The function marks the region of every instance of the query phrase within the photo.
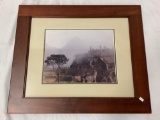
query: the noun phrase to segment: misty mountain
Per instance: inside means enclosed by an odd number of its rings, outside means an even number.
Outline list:
[[[73,38],[61,48],[56,48],[46,44],[45,48],[45,52],[44,59],[45,59],[52,54],[63,54],[70,60],[67,62],[68,63],[63,66],[68,67],[72,64],[72,63],[75,58],[75,55],[79,54],[88,53],[89,49],[90,51],[90,47],[91,47],[95,49],[100,49],[100,46],[103,46],[101,45],[98,44],[100,43],[94,43],[86,44],[87,40],[83,39],[79,39],[78,37],[75,37]],[[114,54],[113,51],[114,50],[108,49],[108,52],[112,54]],[[102,48],[103,49],[105,47],[102,47]],[[106,45],[105,46],[106,48]]]

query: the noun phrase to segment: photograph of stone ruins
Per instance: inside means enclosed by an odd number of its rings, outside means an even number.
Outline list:
[[[88,30],[84,29],[78,30],[68,29],[70,30],[63,30],[49,29],[45,31],[45,42],[43,72],[42,83],[45,84],[114,84],[118,83],[117,79],[116,70],[115,49],[114,42],[114,30],[101,29],[95,30],[90,29]]]

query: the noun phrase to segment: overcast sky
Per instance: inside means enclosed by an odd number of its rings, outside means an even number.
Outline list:
[[[46,30],[46,37],[45,39],[46,45],[51,46],[55,48],[62,48],[66,46],[68,44],[73,44],[73,46],[76,46],[77,49],[86,49],[87,46],[87,49],[91,47],[90,46],[94,48],[99,48],[100,44],[103,48],[103,46],[110,48],[113,48],[114,46],[114,31],[112,30],[57,30],[51,29],[53,30]],[[72,47],[74,48],[76,47]]]

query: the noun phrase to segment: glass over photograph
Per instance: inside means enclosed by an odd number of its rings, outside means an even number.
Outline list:
[[[115,49],[114,30],[112,29],[47,29],[45,30],[44,49],[44,59],[42,77],[42,83],[45,84],[114,84],[118,83],[117,79],[116,64]]]

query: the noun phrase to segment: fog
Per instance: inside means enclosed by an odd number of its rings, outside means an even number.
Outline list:
[[[56,30],[52,29],[54,30],[46,30],[45,39],[45,54],[44,56],[46,60],[46,57],[52,54],[64,54],[69,60],[69,62],[63,66],[68,67],[69,67],[73,61],[76,54],[85,53],[86,53],[90,50],[90,46],[93,49],[100,49],[100,45],[102,49],[104,48],[113,49],[114,51],[114,30]]]

